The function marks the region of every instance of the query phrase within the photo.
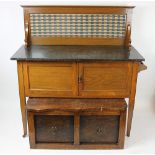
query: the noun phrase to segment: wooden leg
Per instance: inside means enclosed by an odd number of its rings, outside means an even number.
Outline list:
[[[127,136],[129,137],[130,136],[131,128],[132,121],[134,106],[134,101],[131,99],[129,99],[129,103],[128,114],[127,129]]]
[[[133,113],[135,101],[136,89],[137,78],[139,63],[135,62],[133,65],[133,71],[132,78],[131,93],[129,100],[128,114],[127,129],[127,135],[129,138],[131,129],[132,121]]]
[[[19,88],[20,103],[20,105],[22,116],[23,130],[24,134],[23,132],[23,136],[24,138],[27,134],[27,120],[26,105],[26,99],[24,90],[24,86],[23,73],[23,63],[21,62],[17,62],[18,70],[18,74]]]
[[[119,130],[119,148],[122,149],[124,148],[125,135],[126,121],[126,110],[122,111],[120,113],[120,123],[119,127],[120,125]]]
[[[29,132],[29,136],[30,148],[35,148],[35,142],[36,144],[35,139],[35,133],[34,120],[34,113],[30,112],[28,112],[28,122]]]

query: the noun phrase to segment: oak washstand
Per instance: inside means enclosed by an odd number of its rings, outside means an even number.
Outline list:
[[[131,19],[132,11],[134,7],[130,6],[23,6],[24,10],[25,42],[25,47],[23,44],[16,53],[12,56],[11,60],[17,60],[19,85],[19,91],[23,125],[24,133],[25,137],[27,134],[27,110],[32,110],[31,104],[26,107],[26,97],[30,97],[29,102],[35,100],[39,102],[35,104],[40,107],[40,101],[49,99],[48,103],[51,102],[53,103],[52,98],[60,99],[70,99],[73,107],[76,108],[73,101],[78,100],[79,103],[83,99],[101,100],[108,99],[113,102],[113,99],[120,100],[124,103],[124,98],[129,98],[128,108],[127,131],[127,135],[130,136],[130,133],[135,100],[137,75],[139,71],[146,69],[146,67],[142,62],[145,60],[131,44]],[[72,117],[63,120],[70,124],[73,120]],[[74,135],[76,138],[76,144],[78,144],[78,135]],[[83,137],[83,141],[89,141],[89,138]],[[60,123],[62,118],[56,118]],[[71,134],[69,140],[73,141]],[[36,106],[33,110],[39,109]],[[113,104],[117,107],[117,102]],[[42,118],[38,117],[38,119],[43,119],[46,115]],[[81,121],[85,122],[84,117]],[[46,106],[51,110],[51,107]],[[75,131],[79,131],[76,128]]]

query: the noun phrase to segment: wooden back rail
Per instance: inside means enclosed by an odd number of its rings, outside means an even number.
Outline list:
[[[24,15],[25,37],[25,46],[27,47],[31,45],[120,45],[125,46],[129,48],[131,41],[130,37],[131,33],[131,21],[132,9],[135,7],[129,6],[120,6],[116,7],[110,6],[23,6],[24,10]]]

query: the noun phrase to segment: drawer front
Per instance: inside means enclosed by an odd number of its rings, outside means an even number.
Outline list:
[[[73,116],[63,116],[45,115],[35,115],[34,118],[35,129],[36,139],[36,144],[37,142],[39,143],[46,142],[44,143],[61,142],[68,143],[68,142],[72,143],[74,139],[73,137],[74,131],[74,121]]]
[[[119,131],[119,116],[107,116],[103,115],[105,116],[81,116],[80,119],[80,142],[83,143],[118,143]]]
[[[79,73],[80,79],[79,84],[80,82],[79,92],[80,96],[95,97],[125,97],[129,96],[130,92],[131,81],[132,73],[132,63],[124,62],[110,62],[108,63],[81,63],[79,66]]]
[[[24,71],[25,87],[25,91],[27,96],[33,96],[31,97],[40,96],[46,97],[67,96],[73,96],[77,94],[77,83],[76,68],[76,64],[72,63],[55,63],[39,62],[41,63],[34,62],[24,63]]]

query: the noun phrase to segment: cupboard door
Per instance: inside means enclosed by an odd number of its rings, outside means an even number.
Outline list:
[[[80,63],[79,66],[79,94],[80,96],[91,97],[103,97],[108,98],[121,97],[125,97],[129,96],[130,92],[131,79],[132,75],[132,62],[104,62],[102,63]]]
[[[46,97],[73,96],[77,95],[77,77],[76,64],[74,63],[63,63],[43,62],[27,62],[29,63],[24,63],[24,70],[25,88],[25,92],[27,96],[29,96],[36,97],[34,96]]]
[[[53,143],[51,142],[59,143],[57,142],[63,143],[61,142],[66,143],[68,142],[73,143],[74,137],[74,121],[73,116],[69,116],[49,115],[35,115],[34,119],[36,139],[36,143]]]
[[[119,131],[119,121],[120,117],[119,116],[111,115],[95,116],[95,115],[90,116],[86,116],[82,115],[84,116],[80,116],[80,142],[83,143],[118,143]]]

